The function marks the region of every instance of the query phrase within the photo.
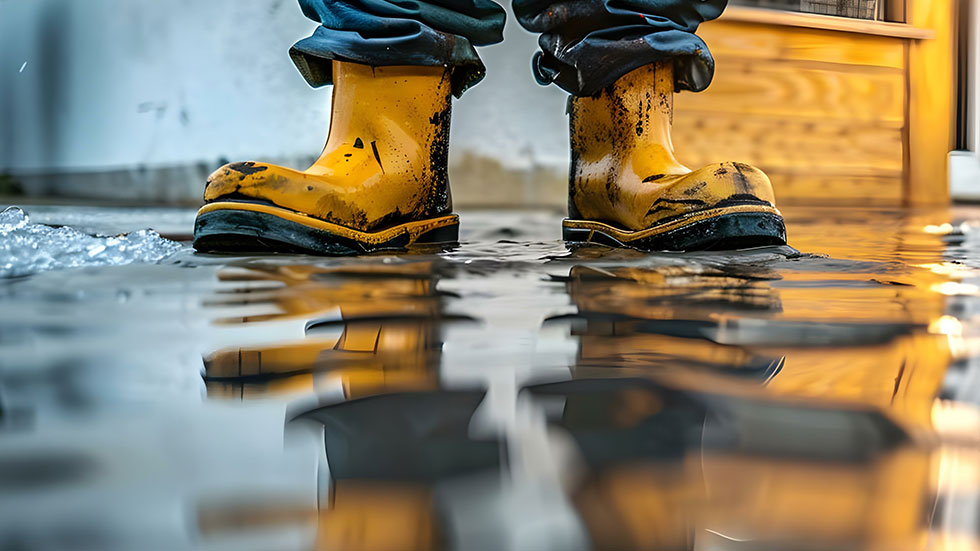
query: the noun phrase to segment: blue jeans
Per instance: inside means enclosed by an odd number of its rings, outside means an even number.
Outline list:
[[[539,35],[540,51],[535,54],[532,67],[536,79],[543,84],[554,83],[574,96],[592,96],[631,70],[662,60],[673,60],[676,90],[702,91],[711,81],[715,63],[706,45],[695,33],[700,23],[719,17],[728,0],[513,0],[513,10],[522,27]],[[298,69],[313,87],[332,83],[331,59],[375,66],[413,65],[450,67],[453,91],[457,96],[484,77],[485,68],[474,47],[501,42],[506,13],[494,0],[298,0],[305,15],[321,24],[311,37],[301,40],[289,52]]]

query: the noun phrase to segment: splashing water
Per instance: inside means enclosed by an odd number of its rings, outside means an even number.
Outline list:
[[[93,266],[123,265],[135,262],[155,263],[179,251],[182,247],[179,243],[165,239],[153,230],[143,230],[111,237],[89,235],[69,227],[56,227],[31,223],[28,214],[18,207],[9,207],[0,213],[0,278],[18,277],[51,270]]]

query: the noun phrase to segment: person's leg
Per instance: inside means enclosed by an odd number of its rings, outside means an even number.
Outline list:
[[[572,94],[569,102],[571,157],[569,192],[569,217],[563,224],[563,234],[568,241],[587,241],[652,250],[688,250],[710,248],[732,248],[785,243],[785,228],[779,211],[775,208],[772,187],[764,172],[742,163],[719,163],[692,171],[675,160],[670,137],[674,91],[701,91],[711,83],[715,65],[707,46],[695,33],[700,23],[720,16],[728,0],[568,0],[562,1],[514,0],[514,12],[525,29],[539,33],[541,50],[534,58],[534,74],[541,84],[553,83]]]
[[[492,0],[441,0],[415,1],[361,0],[300,0],[303,13],[322,24],[312,36],[297,43],[289,52],[298,69],[312,86],[334,84],[329,138],[318,160],[304,172],[258,162],[233,163],[220,168],[209,177],[205,190],[206,205],[200,210],[195,227],[195,248],[207,251],[236,250],[278,250],[346,254],[401,248],[417,243],[456,242],[458,223],[452,210],[447,173],[447,153],[452,94],[458,96],[482,78],[485,70],[473,46],[501,41],[505,14]]]

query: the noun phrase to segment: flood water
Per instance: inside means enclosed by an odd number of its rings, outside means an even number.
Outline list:
[[[463,212],[462,245],[453,251],[349,258],[196,255],[189,247],[161,263],[55,271],[0,281],[0,549],[323,549],[980,550],[980,209],[905,211],[788,208],[790,246],[728,253],[652,254],[595,247],[570,250],[559,239],[560,215],[537,211]]]

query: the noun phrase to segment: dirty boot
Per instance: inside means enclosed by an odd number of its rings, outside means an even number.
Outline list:
[[[303,171],[257,162],[232,163],[220,168],[208,178],[204,196],[206,203],[196,217],[194,247],[201,251],[279,251],[324,254],[357,254],[382,250],[401,250],[416,244],[454,244],[458,237],[458,218],[452,211],[447,171],[451,84],[445,67],[409,66],[378,67],[333,61],[334,88],[329,137],[321,155],[311,167]]]
[[[675,83],[671,61],[643,66],[625,75],[591,97],[571,97],[569,104],[571,147],[571,164],[568,206],[570,215],[563,223],[563,236],[569,242],[589,242],[647,250],[687,251],[713,249],[731,249],[786,244],[785,228],[780,212],[775,208],[773,189],[767,176],[755,167],[735,162],[713,164],[693,171],[680,164],[674,157],[670,134]]]

